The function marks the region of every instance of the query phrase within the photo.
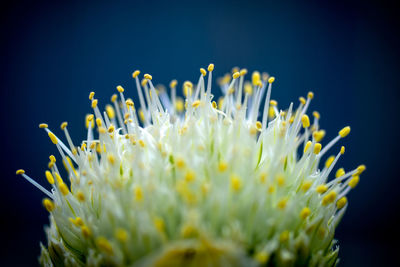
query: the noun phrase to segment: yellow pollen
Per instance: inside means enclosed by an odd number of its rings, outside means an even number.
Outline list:
[[[40,125],[39,123],[39,128],[43,128],[41,129],[45,128],[48,128],[48,124],[42,123]]]
[[[93,100],[95,94],[92,90],[92,92],[90,92],[89,96],[89,100]]]
[[[108,254],[111,255],[113,254],[113,249],[109,241],[104,237],[99,237],[96,239],[96,243],[99,249]]]
[[[60,127],[63,131],[67,126],[69,124],[67,122],[63,122]]]
[[[287,204],[288,200],[289,199],[285,198],[281,200],[280,200],[277,205],[278,208],[282,210],[283,209],[285,209]]]
[[[300,214],[300,218],[304,220],[305,219],[311,214],[311,211],[309,207],[305,207],[301,210]]]
[[[268,80],[268,82],[272,84],[275,80],[275,77],[270,77]]]
[[[148,80],[152,80],[152,76],[150,74],[146,74],[145,73],[144,78]]]
[[[287,230],[286,230],[282,232],[280,236],[280,242],[284,243],[285,242],[289,240],[289,236],[290,232]]]
[[[176,166],[181,169],[185,166],[185,162],[182,158],[178,158],[176,161]]]
[[[347,136],[350,132],[350,130],[351,130],[349,126],[344,127],[342,130],[340,130],[338,134],[343,138]]]
[[[273,106],[277,106],[277,104],[278,104],[276,100],[270,100],[270,105]]]
[[[278,186],[283,186],[285,182],[285,178],[283,174],[278,174],[276,178]]]
[[[265,183],[265,182],[267,178],[267,173],[264,172],[260,174],[260,179],[261,183]]]
[[[310,126],[310,121],[308,115],[304,114],[301,119],[303,127],[304,128],[306,128]]]
[[[320,119],[320,115],[319,112],[315,111],[312,113],[313,115],[316,119]]]
[[[262,128],[262,123],[259,121],[257,121],[256,124],[256,128],[259,130],[263,129]]]
[[[115,238],[121,242],[125,243],[128,239],[128,235],[127,231],[121,228],[117,228],[119,229],[116,229],[115,234]]]
[[[135,200],[137,201],[141,201],[143,198],[143,193],[141,187],[137,186],[137,188],[136,186],[134,190]]]
[[[175,79],[171,81],[169,85],[171,89],[172,88],[176,88],[177,84],[177,79],[176,81]]]
[[[200,107],[200,100],[196,100],[192,103],[192,107],[197,108],[199,105]]]
[[[147,79],[143,79],[141,82],[141,84],[143,87],[147,85],[148,81]]]
[[[16,174],[19,175],[25,174],[25,171],[22,169],[20,169],[16,171]]]
[[[355,176],[353,176],[349,182],[349,184],[348,184],[351,188],[355,188],[359,182],[359,176],[357,175]]]
[[[314,93],[310,91],[310,93],[309,91],[307,96],[309,99],[313,99],[314,95]]]
[[[55,172],[54,176],[55,176],[58,183],[59,184],[63,184],[64,183],[60,175],[56,172]]]
[[[188,170],[186,173],[184,179],[185,177],[185,181],[189,183],[190,182],[194,181],[195,179],[195,174],[192,170]]]
[[[324,184],[320,184],[322,185],[318,185],[316,188],[316,192],[320,194],[321,194],[325,193],[328,189],[328,187]]]
[[[224,161],[220,161],[218,165],[218,170],[221,172],[223,172],[227,170],[228,166],[227,162]]]
[[[135,70],[132,74],[133,79],[134,78],[139,77],[137,76],[141,73],[140,72],[139,70]]]
[[[54,182],[54,178],[50,171],[46,171],[45,174],[47,180],[50,184],[54,184],[55,180]]]
[[[111,133],[113,133],[115,129],[114,125],[111,124],[109,128],[108,127],[108,132]]]
[[[241,77],[242,76],[246,75],[248,71],[246,70],[248,69],[241,69],[240,72]]]
[[[331,191],[325,195],[322,200],[322,205],[324,206],[334,202],[337,196],[337,193],[335,191]]]
[[[109,154],[107,158],[111,165],[112,163],[112,166],[115,162],[115,158],[113,154]]]
[[[124,88],[121,86],[119,85],[115,88],[117,88],[118,92],[123,93],[124,92]]]
[[[236,192],[237,192],[241,189],[242,185],[242,183],[240,179],[237,175],[233,174],[230,179],[231,181],[231,188]]]
[[[114,103],[117,99],[117,95],[115,94],[113,94],[111,98],[111,102]]]
[[[214,101],[212,101],[212,107],[215,109],[217,109],[217,103]]]
[[[66,196],[69,192],[69,190],[66,184],[64,183],[60,183],[59,186],[60,191],[62,194],[62,195]]]
[[[299,97],[299,100],[302,105],[305,105],[306,103],[306,101],[304,97]]]
[[[207,73],[205,69],[204,68],[200,68],[200,73],[201,71],[202,76],[206,76]]]
[[[308,141],[305,146],[304,148],[304,152],[302,153],[306,153],[310,147],[311,147],[312,143],[311,141]]]
[[[263,251],[256,253],[255,257],[254,255],[255,260],[261,264],[261,265],[265,265],[268,262],[269,258],[269,254],[267,252]]]
[[[258,71],[254,71],[252,74],[252,82],[253,86],[257,86],[261,80],[260,73]]]
[[[336,172],[335,177],[337,178],[342,176],[345,175],[345,172],[344,168],[339,168]]]
[[[97,118],[96,121],[96,125],[99,127],[103,126],[102,125],[101,119],[99,118]]]
[[[306,181],[302,184],[301,189],[305,192],[309,190],[309,189],[312,185],[312,181]]]
[[[178,112],[183,112],[184,110],[184,103],[182,99],[181,98],[177,98],[179,99],[176,99],[175,108]]]
[[[91,101],[93,102],[91,104],[92,108],[96,108],[98,103],[98,101],[99,100],[95,99]]]
[[[236,72],[232,75],[233,79],[236,79],[240,77],[240,73],[238,72]]]
[[[251,83],[246,82],[244,85],[244,90],[246,94],[251,95],[252,95],[253,91],[253,89]]]
[[[325,163],[325,167],[328,168],[330,167],[333,162],[335,158],[334,156],[330,156],[326,161]]]
[[[157,230],[161,233],[165,232],[165,224],[163,219],[157,217],[157,218],[154,219],[154,225]]]
[[[345,153],[345,148],[346,147],[342,146],[340,152],[342,155]]]
[[[48,212],[52,212],[55,208],[55,205],[54,204],[50,199],[46,198],[44,199],[43,200],[43,204],[46,209]]]
[[[131,99],[127,99],[129,100],[125,100],[127,101],[125,102],[128,107],[134,107],[134,103]]]
[[[48,132],[48,136],[49,136],[53,144],[57,144],[58,143],[58,139],[57,138],[52,132]]]
[[[86,239],[91,237],[91,230],[85,225],[81,227],[81,231],[84,238],[86,238]]]
[[[80,191],[76,193],[76,196],[79,201],[82,202],[85,200],[85,196],[83,192]]]
[[[314,154],[318,155],[320,153],[322,146],[320,143],[316,143],[314,146]]]
[[[345,196],[341,198],[336,202],[336,205],[338,209],[342,209],[347,203],[348,202],[346,197]]]
[[[212,72],[214,69],[214,64],[209,64],[208,69],[209,72]]]
[[[359,175],[363,172],[365,171],[366,167],[365,165],[361,165],[357,167],[357,173],[355,174]]]
[[[325,135],[325,131],[323,130],[318,130],[320,131],[315,131],[313,134],[313,136],[316,142],[320,142],[323,138]]]

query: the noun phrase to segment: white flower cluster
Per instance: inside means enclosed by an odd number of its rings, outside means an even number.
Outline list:
[[[334,238],[335,229],[347,206],[346,194],[358,184],[360,174],[365,168],[364,164],[347,173],[341,167],[331,179],[333,169],[344,150],[344,146],[320,167],[321,159],[335,143],[350,132],[350,127],[343,128],[336,137],[322,148],[321,141],[326,132],[319,127],[319,114],[315,111],[312,125],[306,113],[314,93],[308,93],[307,99],[301,98],[297,109],[292,103],[286,111],[278,109],[277,102],[270,99],[274,78],[254,71],[250,81],[245,81],[246,70],[233,69],[233,75],[227,75],[219,80],[223,96],[216,104],[211,93],[212,73],[214,65],[210,64],[207,72],[204,68],[196,85],[188,81],[183,84],[185,99],[176,96],[177,81],[171,81],[169,94],[163,87],[153,86],[151,75],[147,74],[139,81],[139,71],[133,72],[141,108],[136,109],[133,101],[124,97],[124,88],[118,85],[119,97],[112,96],[113,106],[107,105],[104,113],[100,112],[93,92],[89,95],[94,113],[86,117],[87,138],[76,148],[67,132],[67,122],[60,125],[68,140],[65,144],[44,124],[40,124],[58,149],[69,177],[62,178],[54,156],[50,156],[49,170],[45,174],[51,188],[50,192],[20,170],[16,171],[49,196],[42,202],[50,214],[50,227],[46,229],[48,240],[48,247],[42,246],[40,261],[43,266],[331,266],[337,263],[338,250]]]

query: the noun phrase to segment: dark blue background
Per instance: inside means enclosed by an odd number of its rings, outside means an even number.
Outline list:
[[[172,79],[197,81],[199,68],[215,62],[215,74],[222,75],[235,66],[267,71],[277,77],[272,96],[284,108],[311,89],[316,93],[311,109],[320,111],[322,127],[327,130],[326,141],[334,137],[339,129],[348,124],[352,126],[352,134],[342,142],[348,148],[341,164],[348,170],[364,162],[368,168],[356,189],[350,193],[348,211],[337,231],[341,249],[342,266],[369,266],[388,265],[398,251],[399,172],[398,168],[399,132],[398,100],[399,96],[399,33],[397,29],[399,11],[388,1],[371,2],[283,1],[278,3],[255,1],[201,1],[180,3],[144,1],[127,3],[117,2],[67,3],[14,1],[13,4],[1,4],[0,28],[1,32],[0,52],[1,112],[1,221],[1,250],[0,266],[36,265],[39,252],[39,240],[45,241],[43,226],[48,222],[47,213],[41,206],[42,193],[14,174],[16,169],[23,168],[33,177],[45,185],[44,173],[49,155],[57,152],[44,132],[37,128],[38,123],[46,122],[59,134],[59,124],[67,119],[72,137],[77,143],[85,137],[84,115],[91,111],[88,93],[94,89],[102,107],[107,102],[119,83],[125,87],[128,95],[134,96],[135,89],[130,74],[136,69],[151,73],[155,82],[166,84]]]

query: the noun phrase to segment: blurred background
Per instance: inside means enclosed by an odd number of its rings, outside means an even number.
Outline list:
[[[48,221],[48,215],[41,205],[43,194],[26,181],[15,175],[15,169],[23,168],[41,184],[46,185],[44,175],[49,155],[57,152],[45,133],[37,127],[39,123],[46,122],[58,135],[60,122],[68,121],[71,135],[76,144],[85,137],[84,116],[91,111],[88,94],[94,90],[101,106],[105,105],[119,84],[125,87],[127,95],[135,97],[136,90],[130,74],[138,68],[144,73],[152,73],[154,82],[168,84],[171,79],[197,81],[200,68],[214,62],[216,75],[221,76],[235,66],[255,70],[265,71],[276,77],[272,95],[283,109],[310,90],[316,94],[310,109],[320,111],[322,128],[327,130],[325,143],[336,135],[343,126],[352,125],[352,134],[341,142],[347,149],[340,163],[347,171],[362,163],[368,165],[358,187],[350,193],[347,213],[337,230],[340,247],[341,266],[389,266],[398,252],[399,173],[397,168],[399,145],[398,103],[399,95],[399,11],[392,2],[384,1],[331,1],[281,1],[277,3],[266,1],[149,1],[95,1],[91,2],[73,1],[16,1],[0,3],[0,79],[2,124],[1,129],[1,191],[0,195],[2,247],[0,261],[1,266],[36,266],[39,253],[39,241],[46,242],[43,227]],[[214,93],[219,92],[215,85]]]

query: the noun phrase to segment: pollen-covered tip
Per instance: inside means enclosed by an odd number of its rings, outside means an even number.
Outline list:
[[[22,169],[20,169],[16,171],[17,176],[18,175],[21,175],[25,173],[26,172]]]
[[[341,130],[340,130],[338,134],[343,138],[347,136],[350,132],[351,128],[348,126],[345,127]]]

